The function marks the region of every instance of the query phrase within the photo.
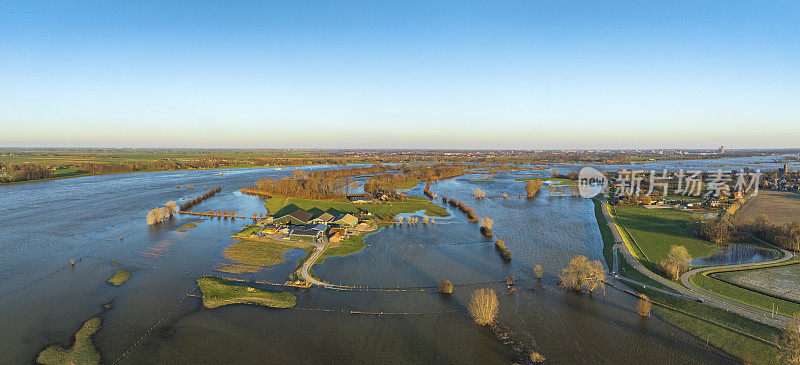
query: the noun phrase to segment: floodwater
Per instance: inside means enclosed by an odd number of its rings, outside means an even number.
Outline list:
[[[487,329],[474,324],[466,311],[471,291],[487,286],[501,294],[498,323],[512,330],[516,339],[557,363],[625,364],[630,363],[729,363],[731,359],[656,317],[641,319],[635,312],[636,299],[611,288],[591,296],[564,292],[556,286],[559,271],[576,253],[601,260],[602,243],[591,201],[577,198],[540,197],[474,200],[471,192],[478,186],[490,196],[523,192],[524,182],[513,181],[514,176],[499,174],[496,181],[473,181],[475,175],[432,183],[431,191],[463,201],[480,215],[493,218],[495,238],[504,240],[514,259],[505,264],[489,241],[454,208],[446,224],[388,227],[365,238],[366,247],[361,253],[341,258],[331,258],[313,268],[318,277],[331,283],[382,288],[432,288],[444,277],[456,285],[451,297],[423,291],[387,292],[336,291],[319,288],[292,291],[298,298],[297,308],[281,310],[238,304],[209,310],[202,307],[194,281],[204,274],[238,276],[218,273],[213,269],[225,261],[221,252],[232,242],[229,236],[250,220],[230,220],[181,215],[155,228],[145,225],[145,212],[168,201],[200,196],[204,187],[222,186],[222,192],[196,206],[192,210],[225,209],[244,213],[263,212],[261,199],[237,193],[237,189],[265,176],[279,178],[292,172],[267,168],[125,174],[87,177],[0,187],[0,211],[4,211],[0,246],[0,363],[29,363],[49,344],[69,345],[73,335],[88,318],[99,315],[103,324],[93,338],[106,363],[459,363],[508,363],[514,360],[512,352]],[[284,263],[253,274],[237,275],[246,280],[285,281],[305,252],[292,249]],[[105,282],[118,269],[130,270],[132,278],[117,288]],[[505,277],[517,278],[517,291],[506,295]],[[530,269],[537,263],[545,267],[542,281],[537,281]],[[177,227],[200,220],[197,227],[179,233]],[[421,197],[423,183],[409,191]],[[392,314],[355,314],[350,311]]]
[[[772,249],[757,246],[750,244],[730,244],[722,248],[720,252],[715,253],[708,257],[692,259],[691,266],[701,266],[724,265],[748,263],[771,260],[777,259],[780,255],[779,251]]]

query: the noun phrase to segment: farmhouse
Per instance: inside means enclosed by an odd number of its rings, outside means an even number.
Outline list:
[[[309,223],[312,218],[311,214],[301,209],[297,209],[291,213],[275,219],[273,221],[274,224],[284,224],[301,225],[305,225]]]

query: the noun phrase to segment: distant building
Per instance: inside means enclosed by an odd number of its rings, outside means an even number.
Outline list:
[[[374,197],[367,195],[351,195],[347,196],[347,199],[353,203],[357,204],[364,203],[369,203],[374,201]]]
[[[724,154],[725,152],[725,148],[724,146],[720,146],[717,150],[716,153],[719,154]]]

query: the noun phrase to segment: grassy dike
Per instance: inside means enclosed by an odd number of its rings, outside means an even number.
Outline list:
[[[247,286],[237,284],[231,281],[216,277],[210,277],[206,276],[197,280],[197,284],[202,292],[202,297],[203,305],[209,309],[232,304],[252,304],[277,308],[288,308],[293,307],[296,303],[296,297],[290,293],[284,292],[273,292]]]
[[[735,357],[747,360],[754,364],[780,364],[777,359],[778,349],[772,344],[781,332],[776,328],[758,323],[730,312],[700,303],[678,298],[650,288],[670,289],[640,273],[630,265],[622,255],[618,255],[620,274],[644,284],[647,288],[631,283],[624,283],[637,292],[647,295],[654,303],[654,312],[662,319],[682,330]],[[602,202],[595,200],[595,213],[604,244],[603,252],[607,262],[610,262],[614,240],[601,209]]]

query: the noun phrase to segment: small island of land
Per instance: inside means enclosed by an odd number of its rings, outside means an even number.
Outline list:
[[[116,286],[122,285],[125,282],[130,279],[131,276],[129,272],[125,270],[117,270],[114,275],[109,280],[108,278],[108,282]]]
[[[197,280],[198,285],[202,293],[203,305],[209,309],[232,304],[253,304],[276,308],[288,308],[293,307],[296,303],[296,297],[290,293],[282,292],[273,292],[251,287],[236,284],[232,281],[217,277],[204,277]]]
[[[91,336],[100,328],[101,320],[97,317],[93,317],[84,323],[81,329],[75,335],[75,341],[72,347],[67,349],[57,345],[51,345],[40,352],[36,360],[39,364],[99,364],[101,359],[100,354],[91,341]]]

